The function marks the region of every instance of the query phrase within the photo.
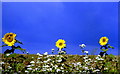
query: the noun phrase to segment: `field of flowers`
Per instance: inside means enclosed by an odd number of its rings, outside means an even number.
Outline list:
[[[50,55],[46,54],[46,53],[42,55],[42,54],[37,53],[36,55],[34,54],[17,54],[13,53],[15,54],[9,54],[3,55],[2,53],[2,61],[0,61],[0,66],[1,64],[0,70],[1,68],[2,73],[23,73],[21,74],[27,73],[31,73],[48,72],[73,72],[90,73],[95,73],[112,72],[117,73],[119,72],[118,61],[118,56],[115,56],[111,54],[106,56],[105,58],[105,56],[101,57],[100,55],[64,55],[66,54],[62,55]]]
[[[114,49],[114,47],[109,44],[108,45],[108,40],[110,40],[106,37],[101,37],[99,41],[100,46],[101,45],[100,49],[103,51],[98,55],[89,55],[89,51],[85,51],[84,48],[87,46],[84,44],[79,45],[83,54],[84,53],[87,55],[70,55],[64,50],[62,49],[66,48],[66,41],[62,39],[58,39],[58,41],[56,41],[55,45],[58,49],[58,54],[56,55],[54,55],[55,49],[52,49],[52,54],[48,54],[48,52],[46,52],[43,54],[38,54],[40,53],[34,54],[29,54],[26,49],[24,49],[19,46],[16,46],[14,45],[15,43],[24,44],[16,39],[16,34],[14,33],[6,33],[2,39],[5,44],[1,46],[0,47],[8,46],[12,48],[10,49],[5,49],[7,50],[3,53],[5,54],[0,54],[2,57],[0,61],[0,72],[10,74],[17,73],[15,74],[22,73],[20,74],[31,73],[48,72],[54,72],[63,73],[72,72],[77,73],[75,72],[86,73],[102,73],[107,72],[111,73],[112,72],[120,74],[119,73],[119,69],[118,56],[115,56],[111,54],[108,55],[107,52],[109,48]],[[22,50],[23,54],[17,54],[13,52],[17,49]]]

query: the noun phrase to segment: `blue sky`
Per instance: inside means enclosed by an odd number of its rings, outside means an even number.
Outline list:
[[[82,55],[79,45],[83,43],[87,46],[85,49],[92,53],[93,49],[98,48],[97,52],[94,54],[99,54],[100,50],[99,39],[103,36],[107,36],[109,39],[109,44],[110,44],[116,48],[114,49],[109,49],[108,54],[112,54],[117,55],[118,53],[118,3],[116,2],[8,2],[3,2],[2,19],[2,36],[6,33],[11,32],[16,33],[17,37],[16,38],[24,43],[25,44],[20,47],[27,49],[28,52],[32,54],[48,52],[50,55],[51,53],[51,49],[54,48],[57,54],[57,47],[55,46],[55,42],[59,39],[64,39],[66,42],[67,46],[66,50],[68,54],[77,54]],[[3,47],[3,52],[8,48],[10,47]],[[18,50],[14,51],[17,53],[21,53],[22,52]],[[15,45],[19,45],[21,44],[17,44]]]

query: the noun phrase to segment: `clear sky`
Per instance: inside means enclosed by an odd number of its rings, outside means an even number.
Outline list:
[[[3,2],[2,19],[2,38],[5,33],[12,32],[17,34],[16,38],[24,43],[25,44],[20,46],[25,49],[31,54],[42,53],[47,52],[51,55],[51,49],[54,48],[57,54],[57,47],[55,46],[55,42],[59,39],[64,39],[66,42],[67,46],[68,47],[63,50],[66,50],[68,54],[77,54],[82,55],[79,45],[83,43],[88,47],[84,49],[89,51],[89,55],[93,50],[93,49],[98,48],[97,52],[94,54],[99,54],[100,50],[99,39],[103,36],[107,36],[109,39],[109,43],[110,45],[115,47],[115,49],[109,49],[108,54],[111,54],[118,55],[118,3],[116,2],[17,2],[19,3],[15,2],[6,3],[8,2]],[[10,47],[3,47],[3,52],[8,48]],[[21,53],[22,52],[18,50],[14,51],[17,53]],[[19,45],[21,44],[17,44],[15,45]]]

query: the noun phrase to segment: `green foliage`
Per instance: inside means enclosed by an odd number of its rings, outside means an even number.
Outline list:
[[[22,71],[24,68],[24,64],[22,63],[18,63],[16,66],[16,71]]]
[[[107,49],[102,49],[102,51],[106,52],[107,51],[109,50]]]
[[[9,46],[5,44],[5,45],[0,46],[0,47]]]
[[[98,66],[98,68],[100,71],[101,72],[118,72],[117,62],[115,62],[115,61],[117,57],[111,54],[107,56],[106,55],[106,60],[105,57],[102,57],[94,55],[95,56],[87,55],[89,56],[85,55],[56,55],[52,56],[46,55],[40,56],[32,54],[26,55],[25,53],[24,55],[22,54],[22,56],[28,59],[21,59],[22,58],[18,56],[21,56],[21,54],[13,54],[9,55],[9,58],[7,58],[5,57],[3,61],[7,64],[4,64],[5,66],[6,67],[10,65],[12,67],[11,69],[5,68],[3,68],[3,70],[11,73],[17,72],[21,71],[21,73],[25,74],[25,71],[29,71],[27,72],[32,73],[44,72],[45,71],[42,70],[44,69],[46,70],[45,72],[51,72],[56,72],[58,68],[59,69],[64,70],[64,72],[81,72],[85,71],[87,72],[89,71],[83,67],[85,67],[89,68],[90,71],[91,70],[93,71],[96,70]],[[25,67],[29,65],[35,65],[28,68],[32,68],[32,70],[27,70]],[[50,67],[46,68],[42,66],[44,66],[47,65]],[[48,63],[43,62],[49,60],[47,59],[52,59],[47,62]],[[51,68],[52,68],[52,71],[47,70],[47,69]],[[11,58],[12,60],[11,61],[13,62],[9,63],[8,63]],[[31,63],[29,62],[34,61],[35,63],[31,64]],[[104,59],[102,60],[98,60],[100,58]],[[38,68],[38,70],[35,70],[35,68]],[[104,68],[101,69],[101,67],[103,67],[104,65]],[[88,60],[86,63],[85,60]],[[15,58],[12,59],[12,57],[13,57]],[[41,63],[36,63],[37,62],[39,62]],[[63,67],[63,69],[60,68]],[[90,68],[94,68],[92,69],[90,69]],[[41,58],[39,59],[36,58]],[[109,59],[114,59],[112,60]],[[20,61],[22,60],[22,62]],[[85,58],[86,57],[88,58]],[[97,59],[96,58],[97,56]],[[89,63],[91,64],[88,64]],[[56,66],[58,67],[55,67]]]
[[[23,43],[17,40],[16,39],[16,43],[18,43],[23,44]]]
[[[108,48],[110,48],[114,49],[114,47],[113,47],[109,45],[108,44]]]
[[[11,55],[7,57],[11,58],[12,57],[16,58],[17,56],[17,54],[15,53],[11,54],[9,54]]]

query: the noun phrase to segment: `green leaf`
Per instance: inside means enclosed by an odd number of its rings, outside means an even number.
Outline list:
[[[16,55],[18,54],[14,53],[9,56],[7,57],[16,57]]]
[[[110,62],[106,62],[105,67],[110,68],[111,67],[111,63]]]
[[[107,49],[102,49],[102,51],[106,52],[107,51],[109,50]]]
[[[115,58],[115,56],[111,54],[108,56],[111,58]]]
[[[18,46],[14,49],[25,50],[27,49],[23,49],[19,46]]]
[[[5,45],[0,46],[0,47],[9,46],[5,44]]]
[[[22,63],[18,63],[16,67],[17,72],[18,71],[23,69],[24,67],[23,68],[24,64]]]
[[[23,43],[17,40],[16,39],[16,43],[19,43],[23,45]]]
[[[113,47],[109,45],[108,44],[108,48],[110,48],[114,49],[114,47]]]

